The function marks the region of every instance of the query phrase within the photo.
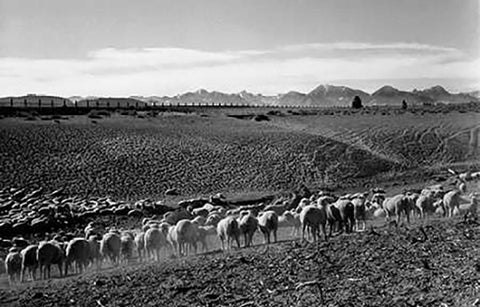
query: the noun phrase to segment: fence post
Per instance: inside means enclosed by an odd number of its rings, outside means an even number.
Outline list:
[[[121,102],[117,101],[117,109],[120,109],[120,103]]]
[[[100,108],[99,107],[99,102],[97,99],[95,102],[96,109]]]
[[[66,108],[66,101],[64,98],[63,103],[63,107]]]
[[[135,108],[138,109],[138,101],[136,101],[135,104]]]
[[[130,107],[130,104],[127,100],[127,109],[131,108]]]
[[[24,99],[24,106],[26,109],[27,105],[27,101],[28,100]]]
[[[41,106],[41,99],[39,99],[38,102],[38,107],[40,110]]]
[[[108,110],[110,107],[110,101],[109,102],[108,100],[106,105]]]
[[[89,100],[86,100],[86,107],[89,108]]]
[[[78,102],[79,101],[75,100],[74,105],[75,109],[79,108],[78,107]]]
[[[51,105],[51,108],[54,108],[54,103],[52,98],[50,105]]]
[[[13,109],[13,98],[10,98],[10,105]]]

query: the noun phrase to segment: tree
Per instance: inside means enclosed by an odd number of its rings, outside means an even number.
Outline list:
[[[402,109],[406,110],[407,108],[407,103],[404,99],[402,102]]]
[[[357,109],[359,109],[363,107],[362,102],[359,96],[355,96],[352,102],[352,108]]]

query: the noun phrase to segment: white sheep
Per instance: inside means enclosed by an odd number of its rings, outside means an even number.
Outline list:
[[[398,226],[403,214],[406,218],[407,222],[410,223],[410,209],[409,203],[404,194],[399,194],[392,197],[384,199],[382,206],[385,211],[386,215],[386,221],[389,222],[392,216],[396,216],[396,222]]]
[[[196,254],[197,248],[197,244],[196,246],[198,234],[198,225],[187,219],[183,219],[178,222],[175,227],[173,235],[173,239],[178,247],[178,252],[179,256],[186,255],[188,254],[189,246],[193,247]]]
[[[75,273],[82,273],[87,267],[89,263],[90,257],[90,247],[89,243],[86,239],[82,238],[74,238],[69,241],[66,250],[65,272],[65,276],[67,276],[69,267],[75,261],[75,265],[74,269]]]
[[[208,236],[215,235],[216,233],[216,227],[212,225],[208,225],[206,226],[198,226],[198,243],[199,241],[202,245],[202,251],[204,252],[208,252],[208,245],[207,240]]]
[[[192,220],[192,222],[197,224],[198,226],[202,226],[206,224],[207,218],[203,216],[198,216],[196,217]]]
[[[57,264],[60,277],[62,277],[62,266],[65,260],[65,254],[57,241],[51,241],[44,241],[39,244],[37,251],[37,259],[40,273],[40,277],[44,279],[50,278],[50,269],[52,264]]]
[[[29,274],[32,280],[35,280],[35,276],[36,270],[38,266],[37,255],[37,251],[38,245],[30,245],[26,247],[21,251],[22,259],[21,280],[23,282],[25,278],[25,271],[28,269]]]
[[[222,216],[218,214],[212,214],[208,216],[206,221],[204,225],[211,225],[216,227],[222,218]]]
[[[273,211],[266,211],[261,213],[258,218],[258,226],[261,232],[263,233],[264,237],[264,243],[266,244],[270,244],[270,234],[273,233],[274,238],[274,242],[277,242],[278,219],[278,215]]]
[[[220,239],[222,246],[222,250],[227,250],[225,249],[231,247],[232,240],[236,241],[238,248],[240,248],[240,243],[239,238],[240,232],[238,223],[234,216],[227,216],[218,222],[217,227],[217,234]]]
[[[100,247],[100,243],[97,239],[97,235],[93,235],[88,238],[88,239],[90,254],[89,252],[90,256],[89,259],[90,263],[95,264],[96,270],[100,269],[101,263],[101,258]]]
[[[294,211],[285,211],[278,219],[278,226],[279,228],[284,227],[292,227],[292,231],[291,235],[293,236],[297,236],[300,232],[301,224],[300,219],[300,215]]]
[[[305,206],[309,205],[310,204],[310,200],[307,198],[302,198],[297,206],[295,210],[295,212],[299,214]],[[265,211],[267,211],[266,209]]]
[[[356,231],[365,231],[366,227],[366,208],[365,204],[366,200],[364,195],[361,193],[351,200],[352,205],[353,203],[354,209],[355,227]],[[362,227],[359,226],[361,225]]]
[[[121,245],[121,241],[119,233],[112,231],[110,231],[104,235],[100,243],[100,252],[103,258],[107,258],[108,257],[112,263],[113,264],[117,264],[120,257]]]
[[[5,261],[5,269],[8,276],[9,283],[12,284],[16,282],[17,280],[20,281],[21,279],[20,274],[21,276],[22,264],[22,256],[17,247],[12,247],[7,255]]]
[[[314,241],[316,241],[321,227],[323,233],[325,240],[327,240],[326,226],[327,220],[327,215],[326,210],[323,206],[319,207],[314,205],[308,205],[303,208],[300,214],[300,220],[302,227],[302,240],[305,240],[305,232],[308,228],[312,235]]]
[[[460,201],[460,191],[458,190],[454,190],[447,192],[443,197],[443,201],[444,207],[446,211],[446,216],[448,217],[452,217],[454,216],[454,212],[455,210],[459,211]]]
[[[124,262],[127,263],[130,261],[133,255],[134,243],[134,236],[130,233],[123,233],[121,236],[121,258],[122,256]]]
[[[149,229],[145,233],[145,244],[146,258],[152,258],[152,257],[156,258],[156,261],[160,261],[160,252],[162,247],[166,245],[166,239],[164,234],[158,227],[158,225],[154,225]]]
[[[145,239],[145,232],[141,231],[142,232],[137,233],[134,240],[137,252],[139,259],[140,263],[144,261]]]
[[[245,245],[243,246],[247,247],[251,245],[252,243],[254,234],[258,226],[258,221],[251,211],[247,211],[246,214],[241,215],[240,222],[239,220],[239,225],[240,233],[244,235],[244,239]]]
[[[279,216],[285,212],[286,211],[287,211],[290,204],[288,201],[284,201],[280,204],[275,204],[269,205],[264,208],[264,211],[272,211],[276,212]]]

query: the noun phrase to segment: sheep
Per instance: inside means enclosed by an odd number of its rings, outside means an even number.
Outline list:
[[[137,233],[134,240],[137,252],[139,259],[140,262],[143,262],[144,258],[145,242],[145,232],[141,231],[142,232]]]
[[[407,192],[405,198],[408,207],[409,212],[413,212],[418,214],[419,216],[420,214],[418,207],[416,206],[416,202],[418,199],[420,195],[420,194],[417,193]]]
[[[244,238],[245,245],[243,246],[247,247],[251,245],[252,243],[254,234],[258,226],[258,221],[256,217],[254,216],[252,212],[248,211],[247,214],[243,215],[240,219],[239,224],[240,233],[243,234]]]
[[[454,215],[454,210],[459,210],[460,200],[460,191],[458,190],[454,190],[447,192],[443,197],[443,201],[446,214],[447,217],[453,217]]]
[[[88,238],[89,248],[90,253],[89,254],[89,259],[90,263],[95,264],[95,266],[97,270],[100,268],[101,262],[100,243],[97,239],[97,235],[93,235]]]
[[[121,255],[126,264],[127,263],[131,260],[133,254],[134,244],[134,236],[130,233],[123,233],[121,236]]]
[[[175,227],[173,240],[177,243],[179,256],[186,255],[188,254],[188,245],[191,245],[194,249],[196,254],[197,249],[197,245],[196,245],[198,233],[197,228],[198,226],[194,223],[187,219],[183,219],[178,222]]]
[[[208,247],[207,240],[206,240],[209,235],[215,235],[216,233],[216,227],[211,225],[207,226],[198,226],[198,243],[199,241],[202,245],[202,250],[203,252],[207,252],[208,251]]]
[[[89,243],[86,239],[82,238],[75,238],[68,242],[66,251],[65,272],[65,276],[67,276],[69,267],[71,263],[75,262],[75,272],[81,273],[85,270],[89,263],[90,255],[90,247]]]
[[[465,204],[461,204],[459,207],[459,212],[464,212],[466,217],[469,217],[475,220],[479,217],[477,216],[478,200],[478,194],[476,193],[471,193],[469,196],[469,203]]]
[[[292,231],[291,236],[295,236],[299,233],[301,226],[301,224],[299,216],[295,211],[285,211],[278,219],[278,227],[292,227]]]
[[[175,211],[170,211],[164,214],[163,218],[165,222],[166,222],[172,225],[176,225],[178,221],[182,220],[183,219],[189,219],[193,218],[192,214],[189,212],[183,209]]]
[[[198,226],[202,226],[206,224],[207,218],[203,216],[198,216],[196,217],[192,220],[192,222],[197,224]]]
[[[151,258],[152,256],[157,259],[155,260],[160,262],[160,251],[162,247],[166,245],[166,239],[164,233],[159,229],[157,225],[155,225],[146,231],[144,240],[145,242],[145,246],[146,258]]]
[[[21,280],[23,283],[25,276],[25,272],[28,268],[29,274],[32,280],[35,280],[35,275],[38,264],[37,257],[37,253],[38,245],[29,245],[21,251],[22,258],[21,275]]]
[[[10,248],[5,260],[5,269],[8,276],[9,283],[12,284],[16,282],[21,280],[22,260],[22,256],[17,247],[14,247]]]
[[[277,242],[278,219],[278,215],[273,211],[264,211],[258,218],[258,227],[263,234],[264,236],[264,244],[270,244],[270,233],[273,233],[274,238],[274,242]]]
[[[420,194],[422,195],[419,195],[415,202],[415,207],[418,211],[421,219],[425,218],[426,214],[427,213],[431,213],[435,211],[435,208],[441,203],[436,203],[438,204],[434,205],[434,200],[433,196],[424,194]],[[441,204],[443,208],[443,201]]]
[[[121,239],[119,234],[115,232],[111,231],[110,231],[104,235],[100,243],[100,252],[103,258],[104,257],[108,257],[112,263],[112,264],[116,264],[120,257],[121,245]]]
[[[405,215],[407,222],[410,223],[410,209],[408,201],[404,194],[399,194],[392,197],[384,199],[382,206],[386,214],[386,222],[390,222],[391,216],[396,215],[396,222],[398,226],[402,215]]]
[[[236,241],[238,248],[240,248],[240,243],[239,238],[240,232],[238,223],[236,219],[232,216],[228,216],[218,222],[217,227],[217,234],[220,239],[222,246],[222,250],[225,250],[231,246],[231,241],[234,240]],[[226,246],[224,245],[226,240]]]
[[[95,235],[99,235],[100,233],[100,228],[96,226],[95,226],[94,222],[90,222],[84,229],[85,237],[87,240],[90,236]]]
[[[351,202],[353,205],[354,211],[355,227],[356,231],[365,231],[366,227],[366,207],[365,203],[366,201],[365,196],[362,194],[354,198]],[[360,228],[360,225],[362,225],[362,228]]]
[[[302,241],[305,240],[305,231],[308,227],[312,235],[314,241],[316,242],[320,227],[322,230],[322,234],[324,235],[325,241],[327,241],[326,228],[327,216],[326,211],[324,207],[318,207],[314,205],[308,205],[303,208],[300,214],[300,220],[302,227]]]
[[[348,198],[344,199],[341,198],[331,205],[337,209],[338,209],[337,220],[339,224],[339,229],[343,229],[343,226],[345,226],[345,231],[348,233],[353,231],[354,221],[355,221],[354,214],[354,206],[350,200]],[[340,219],[338,221],[338,217],[339,215]]]
[[[65,260],[65,254],[57,241],[51,240],[53,241],[44,241],[39,244],[37,251],[37,259],[41,278],[45,279],[50,278],[50,268],[52,264],[57,264],[60,277],[62,277],[62,266]]]
[[[211,225],[216,227],[221,219],[223,217],[217,214],[212,214],[208,216],[206,221],[204,225]]]
[[[289,205],[290,205],[288,201],[285,201],[280,204],[275,204],[269,205],[264,208],[264,211],[273,211],[278,215],[280,216],[282,214],[286,211],[288,210]]]
[[[295,212],[299,214],[305,206],[306,206],[310,204],[310,200],[307,198],[302,198],[297,206],[295,210]]]
[[[202,207],[194,209],[193,208],[192,213],[193,215],[199,217],[197,216],[207,217],[209,213],[209,210],[206,209]]]

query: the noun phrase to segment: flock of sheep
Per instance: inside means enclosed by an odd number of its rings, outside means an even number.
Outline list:
[[[209,251],[208,238],[217,236],[224,251],[230,249],[235,245],[240,249],[243,236],[243,247],[251,246],[254,234],[258,231],[263,235],[265,245],[277,240],[277,230],[281,227],[291,227],[293,236],[301,235],[302,240],[310,240],[317,241],[322,234],[325,241],[335,232],[365,231],[366,221],[374,217],[384,217],[389,224],[407,222],[413,217],[422,219],[432,214],[449,217],[463,213],[465,217],[476,218],[478,193],[467,194],[465,182],[447,192],[441,185],[427,187],[419,191],[410,191],[387,198],[383,190],[377,189],[368,192],[344,195],[339,197],[332,194],[321,192],[303,199],[296,203],[281,198],[268,205],[262,204],[245,206],[233,209],[217,206],[207,203],[200,207],[190,207],[168,212],[161,216],[143,219],[141,228],[132,230],[103,229],[99,224],[91,223],[84,229],[85,236],[66,240],[58,235],[51,240],[30,244],[22,238],[16,238],[4,262],[10,283],[36,279],[36,272],[38,268],[42,279],[50,278],[50,269],[52,265],[57,265],[60,277],[68,275],[71,270],[79,274],[91,265],[98,269],[104,264],[118,265],[120,263],[128,263],[136,258],[138,262],[161,261],[162,253],[180,257],[198,252],[200,246],[203,252]]]

